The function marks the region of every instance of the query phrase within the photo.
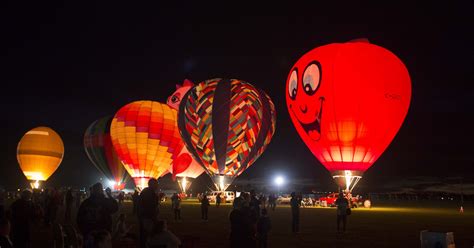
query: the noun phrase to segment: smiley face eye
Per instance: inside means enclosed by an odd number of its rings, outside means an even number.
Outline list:
[[[303,74],[302,86],[306,94],[311,95],[312,95],[316,92],[319,87],[321,78],[321,66],[319,62],[315,61],[308,65],[305,70]]]
[[[175,95],[174,94],[171,98],[171,102],[174,103],[178,102],[179,101],[179,97],[178,97]]]
[[[297,90],[298,81],[297,78],[297,71],[295,68],[291,74],[289,81],[288,88],[288,93],[290,97],[290,98],[294,100],[296,98]]]

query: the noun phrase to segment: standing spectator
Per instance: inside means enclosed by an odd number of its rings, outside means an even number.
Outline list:
[[[174,193],[171,199],[172,203],[172,208],[174,213],[174,217],[175,221],[180,221],[181,219],[180,212],[181,214],[181,198],[177,195],[179,194]]]
[[[13,245],[11,240],[10,239],[10,227],[11,229],[10,223],[7,218],[1,217],[0,220],[0,247],[3,248],[13,248]]]
[[[207,221],[208,221],[208,214],[209,204],[210,206],[209,200],[206,194],[203,194],[203,196],[201,202],[201,216],[202,220]]]
[[[241,208],[237,208],[232,210],[229,217],[231,226],[230,239],[230,246],[233,248],[250,248],[255,247],[256,243],[255,241],[256,233],[256,221],[254,221],[252,210],[248,206],[244,206]]]
[[[65,221],[66,223],[70,223],[71,222],[71,218],[72,206],[74,200],[74,196],[73,196],[71,188],[70,190],[69,188],[66,194],[66,200],[65,198],[66,203],[65,216]]]
[[[133,209],[133,213],[136,214],[138,214],[138,208],[139,196],[139,192],[136,188],[132,196]]]
[[[30,236],[29,229],[34,213],[34,208],[33,204],[31,200],[32,193],[28,190],[24,190],[21,194],[21,198],[12,203],[11,208],[12,219],[11,227],[12,241],[15,246],[20,248],[24,247],[28,247],[30,242]]]
[[[291,194],[291,198],[290,202],[292,215],[292,232],[295,233],[299,233],[299,224],[300,206],[301,200],[297,197],[295,192],[292,192]]]
[[[45,216],[44,220],[46,225],[49,225],[56,222],[57,215],[58,209],[61,203],[61,195],[59,191],[55,189],[51,189],[47,197],[45,212]]]
[[[277,199],[275,194],[271,194],[269,197],[269,207],[273,210],[271,211],[275,211],[276,205],[276,199]]]
[[[244,227],[243,218],[244,220],[243,214],[240,207],[236,208],[234,208],[231,212],[229,216],[231,228],[230,229],[230,247],[233,248],[243,247],[242,241],[243,242],[242,236],[243,238],[244,234]]]
[[[217,193],[216,198],[216,206],[219,207],[221,203],[221,193]]]
[[[259,199],[263,208],[266,209],[267,205],[267,198],[265,194],[262,194]]]
[[[340,232],[340,225],[341,221],[343,225],[342,231],[345,232],[346,228],[347,216],[347,210],[349,207],[349,201],[345,198],[343,193],[341,191],[338,196],[338,198],[335,202],[335,203],[337,207],[337,231]]]
[[[117,197],[118,201],[119,208],[120,207],[121,207],[124,201],[124,193],[122,190]]]
[[[93,231],[107,230],[110,233],[112,230],[112,214],[118,211],[118,205],[116,201],[113,197],[109,188],[106,189],[107,198],[105,197],[101,183],[97,183],[93,185],[90,197],[84,200],[80,206],[78,211],[77,218],[77,223],[80,230],[85,240],[90,239],[89,234]]]
[[[140,247],[145,247],[147,238],[152,230],[154,222],[158,219],[159,209],[159,201],[160,199],[158,195],[158,183],[155,178],[151,178],[148,182],[148,187],[142,190],[139,198],[138,205],[138,212],[140,228]]]
[[[262,209],[260,218],[258,219],[257,226],[257,233],[258,247],[261,248],[267,248],[267,246],[268,234],[271,229],[271,221],[267,214],[267,209],[265,208],[263,209]]]
[[[251,197],[249,205],[251,210],[252,210],[253,214],[253,217],[254,215],[256,219],[258,219],[260,215],[260,201],[256,196],[255,190],[251,190]]]
[[[240,208],[242,207],[244,201],[243,196],[244,193],[241,193],[239,197],[235,198],[233,202],[233,209]]]
[[[248,207],[251,205],[249,205],[251,200],[250,195],[249,193],[243,193],[243,197],[244,201],[242,202],[242,206],[240,207]]]

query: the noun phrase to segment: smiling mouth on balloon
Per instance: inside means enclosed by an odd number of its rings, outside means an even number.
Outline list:
[[[317,117],[316,120],[313,122],[309,124],[305,124],[301,122],[300,123],[303,128],[310,138],[316,141],[320,140],[321,134],[320,121]]]
[[[318,142],[321,137],[321,120],[323,107],[323,103],[325,99],[324,97],[320,97],[320,108],[318,113],[315,119],[316,120],[311,123],[307,124],[303,123],[299,120],[298,121],[301,125],[302,127],[311,139]],[[293,114],[295,114],[292,108]]]

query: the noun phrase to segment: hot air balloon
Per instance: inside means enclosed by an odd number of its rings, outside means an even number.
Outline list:
[[[183,146],[176,123],[177,121],[177,112],[166,105],[158,102],[150,101],[137,101],[128,104],[121,108],[115,115],[111,123],[110,132],[111,139],[118,156],[138,187],[144,188],[150,178],[157,178],[167,173],[173,160],[179,153]]]
[[[321,163],[329,170],[339,187],[348,191],[352,190],[365,172],[380,156],[391,142],[401,126],[409,108],[411,93],[411,85],[408,72],[401,60],[388,50],[379,46],[371,44],[366,40],[356,40],[351,42],[330,44],[316,48],[305,54],[298,60],[289,73],[286,86],[286,100],[289,113],[295,127],[304,142]]]
[[[95,166],[111,183],[115,190],[122,190],[125,186],[126,182],[128,179],[127,172],[119,159],[111,141],[110,132],[110,125],[113,117],[109,116],[94,121],[87,129],[84,135],[84,148],[89,159]]]
[[[271,100],[265,93],[246,82],[234,79],[211,79],[197,85],[187,92],[180,105],[178,121],[179,130],[187,148],[198,162],[210,176],[219,191],[223,191],[232,183],[233,179],[239,175],[255,161],[263,152],[269,143],[275,131],[276,115],[275,109]]]
[[[203,167],[194,159],[185,146],[183,148],[180,154],[173,162],[172,167],[173,179],[178,178],[177,181],[180,188],[182,192],[186,193],[190,186],[191,186],[192,180],[196,178],[201,175],[204,171]],[[191,81],[186,79],[183,83],[183,85],[176,85],[176,91],[169,97],[166,104],[177,111],[182,98],[194,85]]]
[[[32,181],[30,185],[34,188],[39,188],[40,181],[45,181],[54,173],[61,163],[64,153],[64,147],[62,139],[55,131],[48,127],[37,127],[24,134],[17,146],[17,159],[21,169],[28,180]]]

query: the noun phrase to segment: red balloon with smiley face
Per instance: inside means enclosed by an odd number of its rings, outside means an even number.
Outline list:
[[[370,43],[366,40],[356,40],[345,43],[335,43],[315,48],[301,57],[292,68],[288,76],[286,87],[286,100],[289,113],[294,125],[304,142],[321,163],[329,170],[339,186],[350,192],[364,173],[380,156],[388,146],[398,131],[408,111],[411,95],[411,85],[408,71],[400,59],[386,49]]]

